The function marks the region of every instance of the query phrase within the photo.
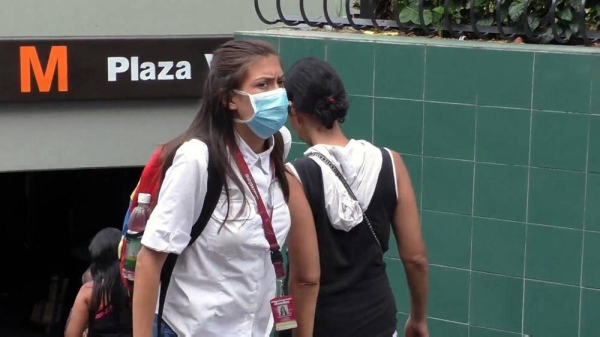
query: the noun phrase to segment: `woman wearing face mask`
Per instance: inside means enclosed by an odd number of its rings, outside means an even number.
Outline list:
[[[285,242],[289,230],[289,248],[304,260],[300,262],[289,261],[297,271],[310,270],[312,274],[295,273],[289,276],[301,283],[320,278],[314,267],[308,269],[305,264],[318,264],[318,255],[310,245],[299,245],[301,241],[314,239],[315,231],[298,226],[290,229],[290,217],[286,200],[293,203],[283,161],[290,149],[291,137],[284,125],[289,105],[283,84],[283,74],[279,57],[270,45],[257,41],[230,41],[214,51],[210,70],[205,83],[200,111],[186,132],[163,146],[164,176],[157,203],[146,226],[136,267],[133,302],[134,337],[160,336],[165,337],[221,337],[225,336],[248,337],[269,336],[273,323],[270,300],[276,296],[276,279],[282,278],[279,247]],[[207,192],[209,168],[217,172],[222,184],[221,195],[205,227],[196,241],[189,246],[192,226],[200,217]],[[179,255],[170,278],[161,322],[154,322],[161,271],[169,253]],[[311,336],[312,321],[298,327],[303,336]]]
[[[299,60],[287,73],[285,86],[291,103],[290,122],[298,137],[310,146],[302,158],[292,163],[289,168],[301,182],[310,206],[290,205],[293,227],[296,214],[311,214],[316,225],[320,257],[320,290],[317,298],[300,304],[311,306],[317,303],[314,327],[314,337],[396,337],[396,304],[387,276],[383,254],[387,251],[391,227],[394,232],[410,288],[411,312],[405,327],[405,337],[428,337],[426,322],[427,273],[426,250],[422,239],[416,202],[409,175],[398,153],[374,146],[367,141],[347,139],[340,126],[346,116],[349,104],[342,80],[328,63],[314,58]],[[293,290],[296,281],[292,279],[290,285]]]

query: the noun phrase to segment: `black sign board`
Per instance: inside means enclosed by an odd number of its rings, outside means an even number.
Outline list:
[[[0,102],[23,102],[46,101],[84,100],[138,99],[153,98],[196,98],[201,96],[203,83],[208,71],[213,50],[226,41],[231,40],[231,36],[176,36],[172,37],[151,37],[32,39],[27,40],[11,39],[0,39]]]

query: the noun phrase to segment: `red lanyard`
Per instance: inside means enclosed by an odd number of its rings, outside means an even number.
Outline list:
[[[268,213],[249,168],[237,144],[234,144],[234,157],[237,165],[249,189],[253,195],[257,203],[258,212],[262,220],[263,230],[270,247],[271,257],[277,278],[285,278],[285,271],[283,265],[283,257],[273,229],[271,219]]]

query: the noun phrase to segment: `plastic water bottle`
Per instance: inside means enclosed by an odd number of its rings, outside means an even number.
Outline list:
[[[151,198],[151,194],[139,193],[138,198],[138,205],[133,209],[129,219],[128,229],[126,235],[127,244],[123,272],[124,275],[128,280],[133,281],[135,276],[135,271],[137,256],[141,248],[141,240],[148,220],[151,212],[150,206]]]

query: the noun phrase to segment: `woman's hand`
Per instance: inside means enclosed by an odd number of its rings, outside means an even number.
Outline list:
[[[405,337],[429,337],[429,334],[426,322],[425,320],[419,322],[409,317],[405,325]]]

